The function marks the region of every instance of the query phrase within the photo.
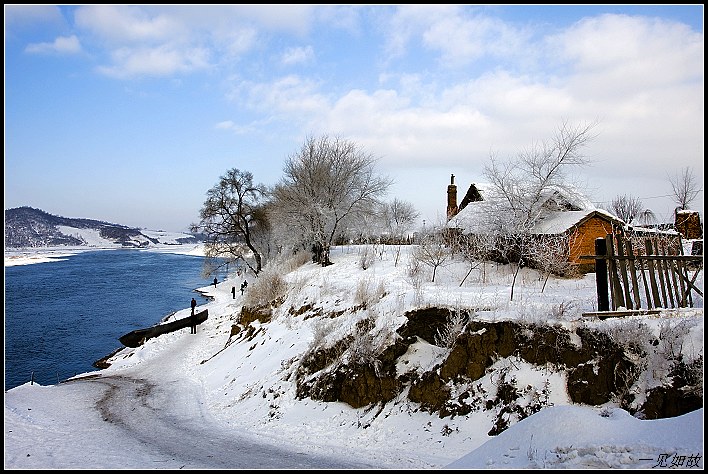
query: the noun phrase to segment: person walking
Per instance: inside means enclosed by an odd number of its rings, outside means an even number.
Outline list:
[[[196,299],[192,298],[191,302],[191,306],[190,327],[190,334],[196,334],[196,322],[195,309],[197,305]]]
[[[216,277],[215,277],[213,281],[213,283],[216,289],[217,286],[217,283],[218,281]]]
[[[235,295],[236,289],[235,291],[235,286],[232,286],[232,291],[231,289],[233,299],[235,299]]]

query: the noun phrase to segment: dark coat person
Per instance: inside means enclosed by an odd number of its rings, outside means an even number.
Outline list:
[[[197,305],[196,299],[192,298],[191,303],[191,309],[190,334],[196,334],[196,324],[195,309]]]

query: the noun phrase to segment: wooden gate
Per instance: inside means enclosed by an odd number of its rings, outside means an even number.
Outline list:
[[[603,238],[598,238],[595,242],[595,261],[598,311],[639,310],[647,310],[689,307],[693,307],[693,292],[703,297],[702,289],[695,285],[696,279],[703,267],[703,255],[683,255],[681,242],[673,246],[660,239],[644,236],[643,249],[632,248],[634,239],[610,234]]]

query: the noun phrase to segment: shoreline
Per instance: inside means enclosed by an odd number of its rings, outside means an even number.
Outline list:
[[[159,252],[198,256],[204,256],[204,251],[203,244],[164,244],[146,248],[134,248],[118,246],[92,247],[51,247],[15,248],[5,249],[4,254],[4,266],[7,267],[55,262],[64,260],[68,257],[81,253],[93,251],[120,250],[134,250]]]

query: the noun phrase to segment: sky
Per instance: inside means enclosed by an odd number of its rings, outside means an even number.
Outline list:
[[[662,222],[673,221],[670,178],[688,167],[702,189],[690,207],[703,213],[704,95],[703,5],[603,5],[559,6],[485,5],[239,5],[231,6],[75,5],[5,5],[5,209],[27,205],[61,216],[96,219],[141,228],[181,232],[197,221],[208,190],[231,168],[252,172],[255,182],[273,186],[282,178],[285,160],[299,151],[307,137],[335,136],[350,140],[377,159],[377,171],[394,181],[385,199],[410,201],[420,213],[419,224],[444,222],[447,186],[453,173],[462,195],[473,182],[485,182],[484,169],[492,156],[511,159],[535,144],[550,140],[562,124],[593,125],[594,138],[583,151],[590,165],[566,172],[600,208],[607,208],[616,196],[634,196]]]
[[[111,357],[109,368],[80,375],[58,385],[25,384],[5,392],[4,435],[4,468],[138,468],[161,469],[190,468],[430,469],[445,468],[558,468],[581,469],[618,468],[704,468],[703,408],[674,418],[646,420],[632,416],[612,401],[598,407],[571,403],[562,374],[547,367],[536,367],[513,357],[499,359],[477,383],[492,395],[500,369],[518,381],[518,386],[550,387],[549,405],[495,436],[487,435],[495,410],[474,411],[465,416],[443,417],[425,412],[404,396],[383,406],[354,409],[344,403],[297,399],[293,373],[299,368],[295,362],[320,336],[318,347],[327,347],[353,328],[361,311],[345,311],[333,321],[326,313],[352,306],[361,291],[379,327],[399,324],[406,309],[436,305],[492,308],[476,314],[480,319],[547,322],[569,328],[603,328],[618,339],[643,324],[651,332],[675,335],[686,362],[703,355],[703,299],[696,296],[694,309],[664,310],[661,314],[597,320],[580,316],[583,311],[591,310],[595,299],[594,273],[575,279],[550,278],[543,292],[537,273],[525,267],[519,276],[514,302],[507,299],[511,274],[502,266],[489,265],[472,273],[461,288],[459,281],[468,268],[459,262],[439,268],[435,282],[424,280],[416,291],[407,273],[410,246],[404,246],[396,264],[396,247],[378,247],[377,255],[365,271],[360,264],[367,246],[333,248],[333,265],[323,267],[310,263],[280,263],[278,267],[291,290],[269,323],[252,322],[252,332],[230,337],[231,328],[257,284],[249,274],[247,294],[231,296],[231,287],[239,285],[243,277],[233,274],[219,285],[197,289],[213,299],[196,309],[210,315],[193,336],[187,328],[149,340],[137,348],[125,348]],[[398,361],[400,370],[426,371],[441,360],[449,351],[420,339]],[[52,251],[38,250],[13,263],[51,265]],[[323,313],[295,316],[286,308],[304,305],[315,300]],[[157,251],[198,254],[200,246],[172,245],[153,248]],[[647,359],[656,373],[661,370],[660,343]],[[164,319],[166,322],[188,316],[187,307]],[[696,284],[703,289],[702,271]],[[556,311],[563,303],[568,311]]]

